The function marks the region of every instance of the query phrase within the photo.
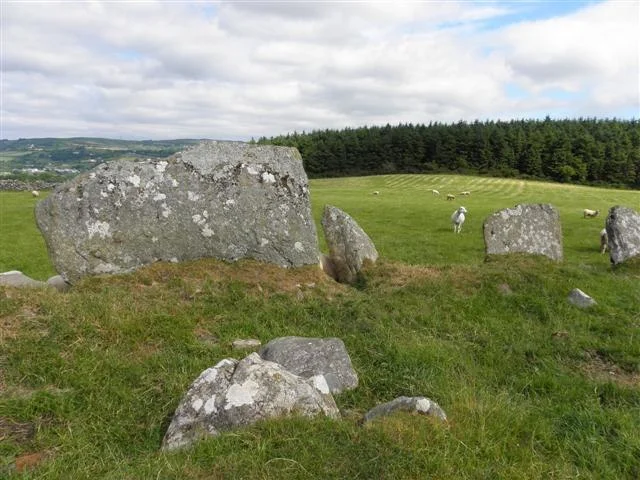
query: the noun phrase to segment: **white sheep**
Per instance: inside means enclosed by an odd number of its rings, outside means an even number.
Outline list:
[[[600,250],[601,254],[603,254],[607,251],[608,247],[608,235],[605,227],[600,232]]]
[[[372,194],[375,195],[379,195],[380,192],[378,191],[373,191]]]
[[[440,192],[438,190],[434,189],[431,190],[431,191],[434,196],[439,196],[440,194]]]
[[[449,200],[453,200],[455,199],[455,195],[451,194],[447,194],[447,195],[446,199]]]
[[[462,196],[466,196],[470,195],[471,192],[469,191],[464,191],[459,194]]]
[[[465,220],[465,213],[467,213],[466,207],[461,206],[452,214],[451,219],[453,226],[454,233],[460,233],[463,224]]]
[[[583,211],[583,218],[591,218],[595,217],[599,214],[599,210],[595,210],[585,209]]]
[[[39,192],[37,190],[33,190],[31,193],[33,197],[39,197]]]

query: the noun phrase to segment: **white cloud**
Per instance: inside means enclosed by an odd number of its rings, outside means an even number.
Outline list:
[[[403,122],[421,123],[496,118],[520,118],[547,112],[561,116],[608,115],[640,107],[639,91],[640,7],[636,2],[603,2],[554,18],[498,25],[516,11],[517,4],[453,2],[264,2],[176,3],[172,2],[2,3],[2,138],[85,135],[154,138],[201,137],[242,139],[305,130]],[[508,91],[515,86],[523,93],[515,98]],[[494,22],[492,30],[484,22]]]

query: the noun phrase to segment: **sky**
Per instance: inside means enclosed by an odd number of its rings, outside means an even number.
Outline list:
[[[236,1],[63,1],[0,0],[1,25],[0,138],[67,137],[84,136],[131,139],[209,138],[223,140],[248,140],[296,132],[390,124],[550,118],[640,118],[640,0],[580,1]]]

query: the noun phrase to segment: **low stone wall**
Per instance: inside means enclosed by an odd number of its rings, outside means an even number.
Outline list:
[[[11,180],[0,180],[0,191],[22,191],[43,190],[49,190],[54,188],[58,184],[51,182],[46,182],[38,180],[31,182],[25,182],[18,180]]]

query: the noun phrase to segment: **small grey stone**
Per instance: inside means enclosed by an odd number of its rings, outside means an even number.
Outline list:
[[[321,222],[329,250],[329,263],[325,258],[321,259],[324,270],[334,278],[343,283],[354,283],[365,261],[375,262],[378,257],[378,253],[373,243],[369,237],[353,218],[338,208],[326,204]]]
[[[544,204],[522,204],[510,209],[504,209],[489,216],[485,221],[483,227],[486,255],[516,253],[526,253],[544,255],[556,261],[561,261],[563,257],[562,233],[559,214],[552,205]]]
[[[63,279],[63,277],[59,275],[56,275],[49,278],[46,282],[48,285],[53,287],[62,292],[68,291],[70,289],[71,285]]]
[[[358,384],[358,377],[353,367],[343,341],[337,338],[319,338],[297,337],[282,337],[272,340],[260,349],[259,353],[262,358],[278,363],[288,370],[297,375],[307,378],[317,375],[323,375],[328,383],[331,393],[335,394],[356,388]]]
[[[615,206],[610,209],[606,222],[606,229],[611,263],[615,265],[619,264],[630,258],[640,255],[640,214],[632,209],[621,206]]]
[[[441,420],[446,421],[447,417],[445,413],[437,403],[425,397],[408,397],[402,396],[383,404],[378,405],[365,414],[363,420],[363,424],[378,417],[390,415],[398,411],[413,412],[426,415],[433,416]]]
[[[256,349],[261,346],[261,341],[257,339],[237,339],[232,342],[232,348],[238,350]]]
[[[579,307],[584,308],[590,307],[598,303],[592,298],[581,290],[575,287],[569,294],[568,298],[569,302]]]
[[[3,285],[17,287],[42,287],[47,286],[45,282],[35,280],[25,275],[19,271],[7,271],[9,272],[0,273],[0,285]]]

